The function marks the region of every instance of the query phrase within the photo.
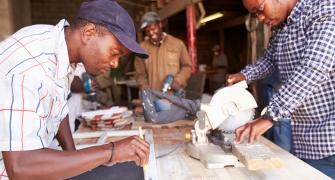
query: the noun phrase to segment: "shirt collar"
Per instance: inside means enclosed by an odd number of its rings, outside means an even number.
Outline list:
[[[58,42],[56,47],[57,65],[57,78],[59,79],[63,78],[68,75],[72,71],[72,67],[70,66],[70,62],[69,58],[67,45],[65,39],[65,31],[64,31],[66,26],[69,26],[69,23],[64,19],[63,19],[59,21],[59,22],[55,27],[55,32],[58,36]]]
[[[162,41],[161,39],[160,44],[164,44],[162,43],[164,42],[167,35],[164,31],[162,34]]]
[[[303,12],[305,8],[306,4],[304,0],[298,0],[296,3],[296,4],[292,10],[290,14],[287,18],[287,24],[289,24],[297,21],[298,20],[300,16]]]
[[[151,43],[155,46],[159,46],[158,47],[164,43],[162,42],[164,42],[167,35],[165,32],[162,32],[162,37],[161,41],[160,41],[156,44]]]

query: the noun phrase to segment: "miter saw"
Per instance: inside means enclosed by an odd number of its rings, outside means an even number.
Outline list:
[[[217,91],[212,98],[209,104],[201,104],[200,111],[197,112],[197,120],[194,126],[194,130],[191,131],[192,137],[192,141],[187,146],[187,154],[199,160],[208,168],[222,168],[228,166],[242,167],[243,165],[231,152],[231,148],[235,138],[234,134],[234,130],[238,127],[252,120],[254,116],[254,112],[257,104],[251,93],[247,91],[247,84],[244,80],[240,82],[228,87],[223,88]],[[209,133],[212,129],[221,129],[215,133]]]

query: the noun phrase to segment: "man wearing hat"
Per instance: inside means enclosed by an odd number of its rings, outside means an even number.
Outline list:
[[[143,165],[147,163],[149,154],[149,144],[138,137],[134,136],[110,143],[98,146],[76,150],[74,144],[69,127],[67,99],[70,92],[70,85],[73,77],[72,72],[77,63],[83,63],[87,72],[93,75],[103,74],[111,68],[117,67],[120,57],[130,52],[144,59],[148,57],[145,52],[136,42],[134,25],[127,12],[114,1],[110,0],[96,0],[84,2],[81,6],[76,20],[70,26],[66,20],[61,20],[56,26],[46,25],[35,25],[23,28],[5,40],[0,43],[0,118],[0,149],[2,153],[2,159],[0,156],[0,179],[64,179],[78,176],[74,179],[137,179],[143,176],[142,169],[134,164]],[[47,147],[55,137],[58,140],[63,150],[54,150]],[[104,175],[99,177],[97,174]],[[107,165],[112,167],[102,166]]]
[[[181,40],[166,33],[162,29],[162,24],[160,18],[156,12],[147,12],[142,18],[141,30],[144,30],[147,37],[147,39],[141,43],[141,47],[151,55],[144,61],[140,58],[135,59],[136,78],[139,85],[140,89],[150,88],[156,90],[161,90],[164,81],[168,75],[172,75],[174,80],[171,88],[176,92],[181,88],[185,88],[188,80],[191,74],[191,63],[189,55],[186,48],[184,44]]]

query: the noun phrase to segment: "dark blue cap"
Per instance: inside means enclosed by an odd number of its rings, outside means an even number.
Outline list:
[[[142,49],[136,41],[136,34],[134,25],[132,20],[128,13],[114,0],[93,0],[87,1],[82,3],[78,13],[78,17],[89,21],[93,23],[101,24],[107,28],[126,48],[133,52],[137,56],[144,59],[148,58],[148,54]]]

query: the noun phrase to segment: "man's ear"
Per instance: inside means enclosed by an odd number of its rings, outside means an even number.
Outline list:
[[[81,40],[84,45],[86,45],[88,42],[90,40],[97,34],[97,30],[95,24],[91,23],[87,23],[86,25],[81,28]]]

